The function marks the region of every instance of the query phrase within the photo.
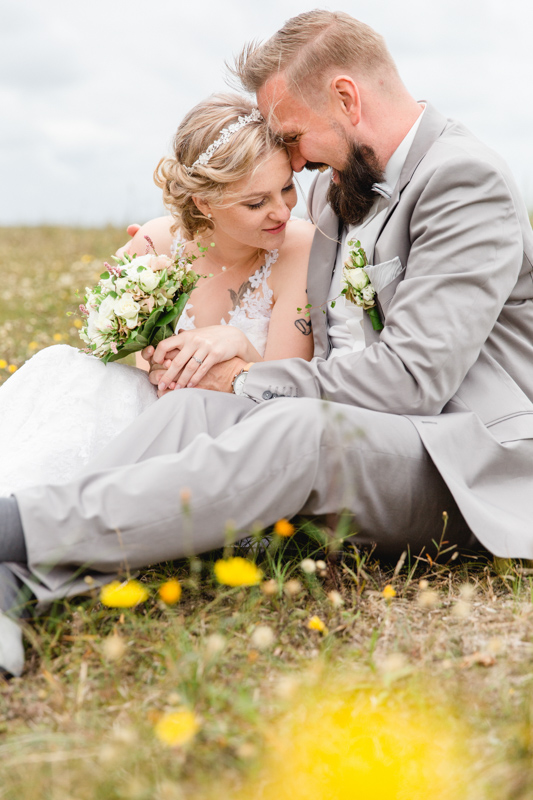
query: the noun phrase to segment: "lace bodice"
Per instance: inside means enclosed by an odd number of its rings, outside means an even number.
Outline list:
[[[250,287],[243,296],[239,305],[229,312],[229,321],[221,319],[220,324],[232,325],[243,331],[262,357],[265,351],[272,308],[273,291],[268,284],[272,267],[278,259],[278,249],[266,253],[264,264],[258,268],[250,278]],[[187,313],[193,308],[193,304],[188,304],[178,320],[175,331],[184,330],[196,330],[195,316]],[[171,251],[173,255],[180,240],[176,240],[173,245]]]

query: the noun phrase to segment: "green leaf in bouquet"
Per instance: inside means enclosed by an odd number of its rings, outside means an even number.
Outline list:
[[[183,311],[190,298],[189,293],[183,293],[176,304],[174,305],[159,318],[158,326],[168,324],[179,317]],[[164,309],[160,310],[164,312]]]
[[[110,275],[108,271],[106,271],[100,275],[100,279],[104,279],[105,280],[109,279]]]

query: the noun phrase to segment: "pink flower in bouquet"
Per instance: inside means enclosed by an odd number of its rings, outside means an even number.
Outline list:
[[[165,255],[160,255],[158,256],[153,256],[150,260],[149,264],[150,268],[154,271],[160,271],[164,269],[168,269],[173,264],[173,260],[169,257]]]

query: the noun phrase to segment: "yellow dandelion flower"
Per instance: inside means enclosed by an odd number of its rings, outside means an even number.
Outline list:
[[[53,339],[56,343],[57,342],[61,341],[63,337],[62,334],[58,333],[56,333],[53,335]]]
[[[198,720],[192,711],[185,710],[164,714],[156,724],[154,729],[156,737],[164,744],[170,747],[175,747],[183,745],[190,741],[196,734],[200,727]]]
[[[258,584],[262,577],[263,573],[254,563],[240,557],[225,559],[220,559],[215,562],[214,568],[215,576],[218,582],[222,584],[234,587],[239,586],[249,586]]]
[[[176,579],[170,579],[160,586],[158,592],[162,601],[168,605],[172,605],[176,603],[181,599],[182,589],[180,582]]]
[[[90,263],[92,260],[93,262],[93,256],[89,254],[85,254],[81,256],[81,261],[84,263]]]
[[[8,367],[8,372],[12,374],[17,371],[18,367],[16,365],[12,364],[11,363]]]
[[[75,318],[72,323],[75,328],[80,329],[82,328],[83,324],[82,320],[78,318]]]
[[[382,594],[383,597],[388,600],[394,598],[397,594],[395,589],[394,589],[392,585],[388,584],[384,587]]]
[[[310,618],[307,623],[307,627],[309,630],[313,630],[327,635],[328,630],[325,624],[319,617],[315,615]]]
[[[6,360],[2,359],[0,359],[0,369],[5,369],[8,365]]]
[[[32,342],[29,342],[28,347],[29,350],[34,350],[38,348],[39,346],[38,342],[34,341],[30,341]]]
[[[287,519],[283,518],[275,522],[274,529],[274,533],[281,537],[287,538],[293,535],[295,531],[294,527]]]
[[[103,604],[109,607],[116,608],[127,608],[132,607],[147,600],[149,593],[145,587],[135,580],[129,580],[122,582],[114,581],[101,588],[100,599]]]

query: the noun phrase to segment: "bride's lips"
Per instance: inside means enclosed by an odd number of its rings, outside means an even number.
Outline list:
[[[277,234],[281,232],[285,229],[287,223],[286,222],[274,228],[267,229],[263,229],[267,232],[273,234]]]

